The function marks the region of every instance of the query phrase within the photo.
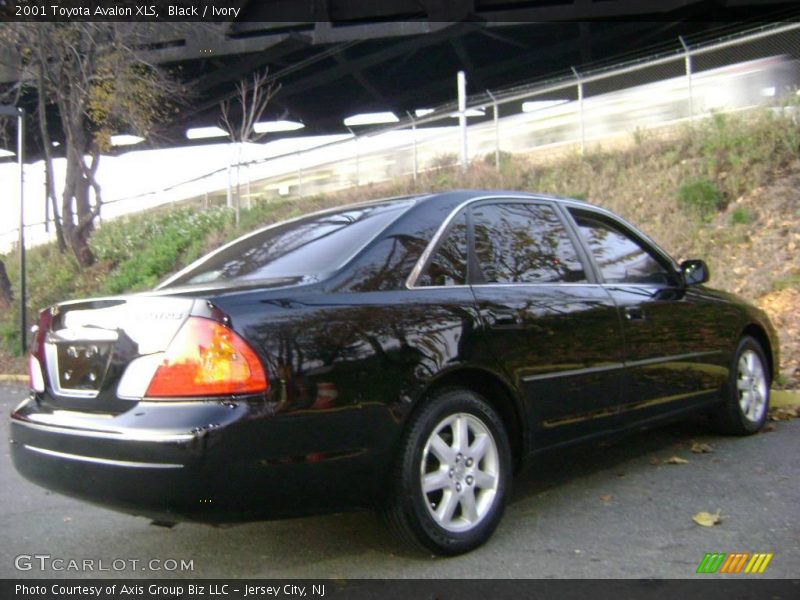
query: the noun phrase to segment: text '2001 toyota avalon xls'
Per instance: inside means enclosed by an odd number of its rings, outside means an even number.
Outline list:
[[[16,469],[31,481],[70,496],[162,521],[231,522],[358,508],[379,508],[401,538],[440,554],[458,554],[486,542],[500,520],[515,468],[542,450],[703,410],[726,432],[742,435],[758,431],[766,419],[770,381],[779,368],[775,333],[764,313],[733,296],[704,286],[709,271],[699,259],[678,264],[635,228],[607,211],[582,202],[514,192],[460,191],[384,200],[333,209],[274,225],[247,235],[203,257],[149,293],[62,303],[42,310],[30,353],[31,396],[11,414],[11,450]]]

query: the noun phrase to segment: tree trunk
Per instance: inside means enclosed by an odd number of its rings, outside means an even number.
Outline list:
[[[95,258],[88,244],[89,238],[93,230],[93,220],[96,215],[100,200],[98,195],[97,206],[93,209],[90,202],[89,193],[90,187],[99,192],[99,187],[93,179],[98,164],[96,158],[90,168],[86,167],[84,156],[87,152],[86,136],[83,130],[83,124],[79,119],[77,123],[70,121],[66,133],[66,173],[62,204],[63,233],[81,267],[88,267],[95,263]],[[66,110],[61,114],[67,114]]]
[[[63,255],[66,250],[66,244],[60,220],[56,196],[52,154],[50,144],[51,142],[47,125],[45,95],[39,92],[37,100],[37,111],[44,158],[46,198],[44,202],[52,208],[52,215],[59,250]],[[39,90],[45,90],[44,56],[40,55],[37,72]],[[39,52],[43,52],[40,47]]]
[[[89,200],[89,191],[90,185],[88,180],[81,171],[80,165],[71,164],[68,159],[67,172],[67,177],[63,199],[62,215],[71,215],[63,220],[64,234],[80,266],[87,267],[94,264],[95,258],[88,244],[89,238],[93,230],[93,212]]]
[[[11,308],[13,301],[13,295],[10,281],[7,275],[4,263],[0,259],[0,309],[7,310]]]
[[[47,195],[48,197],[46,201],[50,202],[53,221],[55,228],[58,247],[61,254],[65,253],[67,248],[58,207],[57,197],[55,191],[55,185],[52,164],[52,158],[49,156],[45,158],[46,172],[45,176],[48,189]],[[48,151],[44,154],[49,155]]]
[[[91,266],[95,260],[94,256],[88,245],[89,238],[94,229],[93,220],[93,213],[89,197],[90,183],[85,174],[79,171],[77,174],[77,179],[75,189],[75,193],[77,225],[73,231],[71,242],[74,251],[80,265],[84,267]]]

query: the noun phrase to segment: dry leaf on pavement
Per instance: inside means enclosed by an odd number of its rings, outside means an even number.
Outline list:
[[[672,456],[665,461],[666,464],[677,465],[683,464],[687,464],[690,462],[689,461],[680,457],[676,456]]]
[[[696,442],[693,442],[690,448],[690,452],[698,454],[703,453],[710,453],[714,451],[713,447],[706,443]]]
[[[721,509],[718,509],[716,513],[710,513],[702,511],[695,514],[692,518],[694,522],[701,526],[706,527],[712,527],[722,522],[721,515]]]
[[[778,407],[770,410],[769,415],[769,419],[772,421],[788,421],[800,416],[800,407]]]

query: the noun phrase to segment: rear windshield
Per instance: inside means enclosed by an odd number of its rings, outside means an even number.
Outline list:
[[[364,246],[413,204],[413,199],[354,207],[335,212],[312,216],[276,226],[242,238],[200,259],[185,272],[159,286],[160,288],[224,282],[241,283],[270,279],[320,277],[341,268]]]

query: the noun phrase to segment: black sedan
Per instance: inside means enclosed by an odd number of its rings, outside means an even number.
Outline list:
[[[607,211],[583,202],[515,192],[458,191],[374,201],[320,212],[255,231],[203,257],[149,293],[62,303],[42,310],[30,352],[31,396],[11,414],[11,452],[18,472],[42,486],[101,505],[161,521],[231,522],[360,508],[379,508],[400,537],[438,554],[460,554],[486,541],[500,520],[516,468],[542,450],[627,429],[648,426],[695,411],[707,412],[719,428],[733,434],[755,433],[765,422],[771,378],[779,371],[775,332],[763,313],[734,296],[704,286],[709,271],[700,259],[677,264],[636,228]]]

